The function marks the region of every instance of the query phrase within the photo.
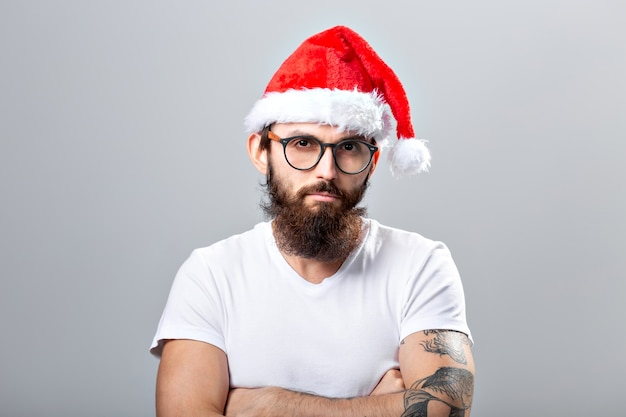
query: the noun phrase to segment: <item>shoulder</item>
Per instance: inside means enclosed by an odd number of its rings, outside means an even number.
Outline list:
[[[419,254],[425,255],[430,254],[439,250],[448,251],[447,247],[443,242],[434,240],[426,237],[416,232],[406,230],[384,225],[373,219],[367,219],[369,226],[367,241],[383,252],[395,253],[404,257],[408,255],[415,256]]]
[[[363,256],[369,268],[388,270],[398,277],[421,282],[424,278],[444,274],[450,279],[458,279],[459,274],[450,251],[443,242],[427,238],[418,233],[383,225],[374,220],[369,220],[369,231],[363,246]]]
[[[255,249],[265,245],[271,237],[270,226],[268,222],[262,222],[255,225],[253,228],[241,233],[233,235],[207,246],[194,249],[190,257],[209,258],[216,256],[222,256],[232,254],[241,254],[241,252]]]
[[[221,269],[227,269],[240,263],[239,260],[244,259],[258,259],[259,256],[255,256],[268,247],[268,235],[271,236],[269,223],[259,223],[252,228],[239,234],[236,234],[213,243],[210,245],[194,249],[180,267],[179,274],[199,274],[203,275]]]

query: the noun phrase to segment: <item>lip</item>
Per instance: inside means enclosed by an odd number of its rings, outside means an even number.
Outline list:
[[[310,197],[316,201],[329,202],[333,202],[338,200],[338,196],[335,195],[330,193],[320,192],[318,193],[311,193],[306,196]]]

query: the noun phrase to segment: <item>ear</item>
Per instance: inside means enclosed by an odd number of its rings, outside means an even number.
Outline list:
[[[374,172],[376,168],[380,155],[380,149],[379,149],[374,153],[370,166],[370,168],[368,176],[371,176]]]
[[[261,148],[260,144],[261,140],[261,135],[258,133],[252,133],[249,137],[247,143],[247,148],[250,160],[260,173],[267,176],[268,161],[267,160],[267,150]]]

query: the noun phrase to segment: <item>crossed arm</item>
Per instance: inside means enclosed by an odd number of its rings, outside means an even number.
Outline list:
[[[283,416],[287,417],[344,417],[372,415],[384,417],[469,417],[473,393],[474,375],[474,366],[468,337],[461,333],[444,330],[430,330],[412,334],[401,342],[399,353],[400,372],[393,370],[387,373],[370,396],[342,399],[330,398],[290,391],[275,387],[229,390],[228,363],[225,353],[214,346],[201,342],[186,340],[174,340],[166,343],[163,350],[157,381],[157,417],[207,417],[212,416],[245,417]]]

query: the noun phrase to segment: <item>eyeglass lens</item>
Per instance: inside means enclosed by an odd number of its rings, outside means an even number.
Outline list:
[[[372,152],[365,142],[357,140],[345,140],[336,144],[333,149],[334,158],[339,169],[347,173],[357,173],[363,170],[369,163],[372,156]],[[323,155],[324,148],[320,142],[311,138],[303,137],[294,137],[284,146],[286,160],[295,168],[304,170],[309,169],[316,165]]]

